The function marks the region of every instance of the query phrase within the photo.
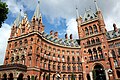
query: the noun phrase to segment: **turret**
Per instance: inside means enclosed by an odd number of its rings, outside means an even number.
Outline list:
[[[106,33],[105,24],[102,13],[100,9],[97,4],[97,0],[94,0],[95,5],[96,9],[96,13],[98,17],[99,21],[99,26],[101,26],[101,29],[103,33]]]
[[[81,36],[81,32],[82,32],[81,28],[82,18],[83,17],[79,16],[79,12],[77,7],[76,10],[76,18],[78,30],[79,39]]]
[[[15,20],[11,29],[11,33],[10,38],[14,37],[17,31],[17,29],[19,26],[21,22],[22,17],[21,14],[21,8],[20,11],[16,19]]]
[[[44,31],[44,27],[42,23],[42,16],[40,12],[40,2],[39,0],[36,8],[36,9],[32,18],[32,26],[33,28],[32,29],[36,31],[43,32]]]

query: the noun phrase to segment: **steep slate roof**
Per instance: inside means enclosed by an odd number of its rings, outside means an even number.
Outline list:
[[[106,34],[108,40],[115,38],[120,36],[120,29],[117,29],[119,30],[115,32],[114,30],[108,31]]]
[[[42,38],[43,37],[51,42],[53,42],[53,43],[65,46],[72,47],[79,47],[80,46],[78,42],[78,40],[74,39],[62,39],[56,38],[52,35],[47,34],[47,33],[44,32],[40,34],[42,34]]]
[[[83,22],[93,19],[94,19],[98,16],[90,9],[86,11],[84,15]]]

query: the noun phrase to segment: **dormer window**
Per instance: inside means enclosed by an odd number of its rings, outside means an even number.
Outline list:
[[[88,14],[87,17],[90,17],[90,14]]]
[[[85,18],[85,21],[87,21],[87,18]]]

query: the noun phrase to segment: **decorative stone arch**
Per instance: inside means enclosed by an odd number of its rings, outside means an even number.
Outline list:
[[[2,78],[3,80],[7,80],[7,73],[3,73]]]
[[[92,74],[93,80],[106,80],[106,77],[105,68],[101,63],[97,63],[95,64],[94,65],[92,70]]]
[[[102,64],[104,63],[96,62],[90,67],[91,72],[93,70],[96,65],[100,65],[103,66],[104,69],[106,67]]]
[[[30,80],[31,76],[30,78],[30,75],[27,75],[27,80]]]
[[[8,78],[8,80],[13,80],[14,76],[14,74],[13,73],[9,73]]]
[[[22,73],[18,74],[17,80],[23,80],[24,74],[25,73]]]

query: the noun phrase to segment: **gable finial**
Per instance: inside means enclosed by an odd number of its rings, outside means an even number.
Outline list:
[[[38,0],[38,3],[35,11],[33,17],[40,19],[39,18],[41,14],[40,11],[40,0]]]
[[[94,0],[95,6],[97,11],[99,11],[99,6],[98,8],[97,0]]]

